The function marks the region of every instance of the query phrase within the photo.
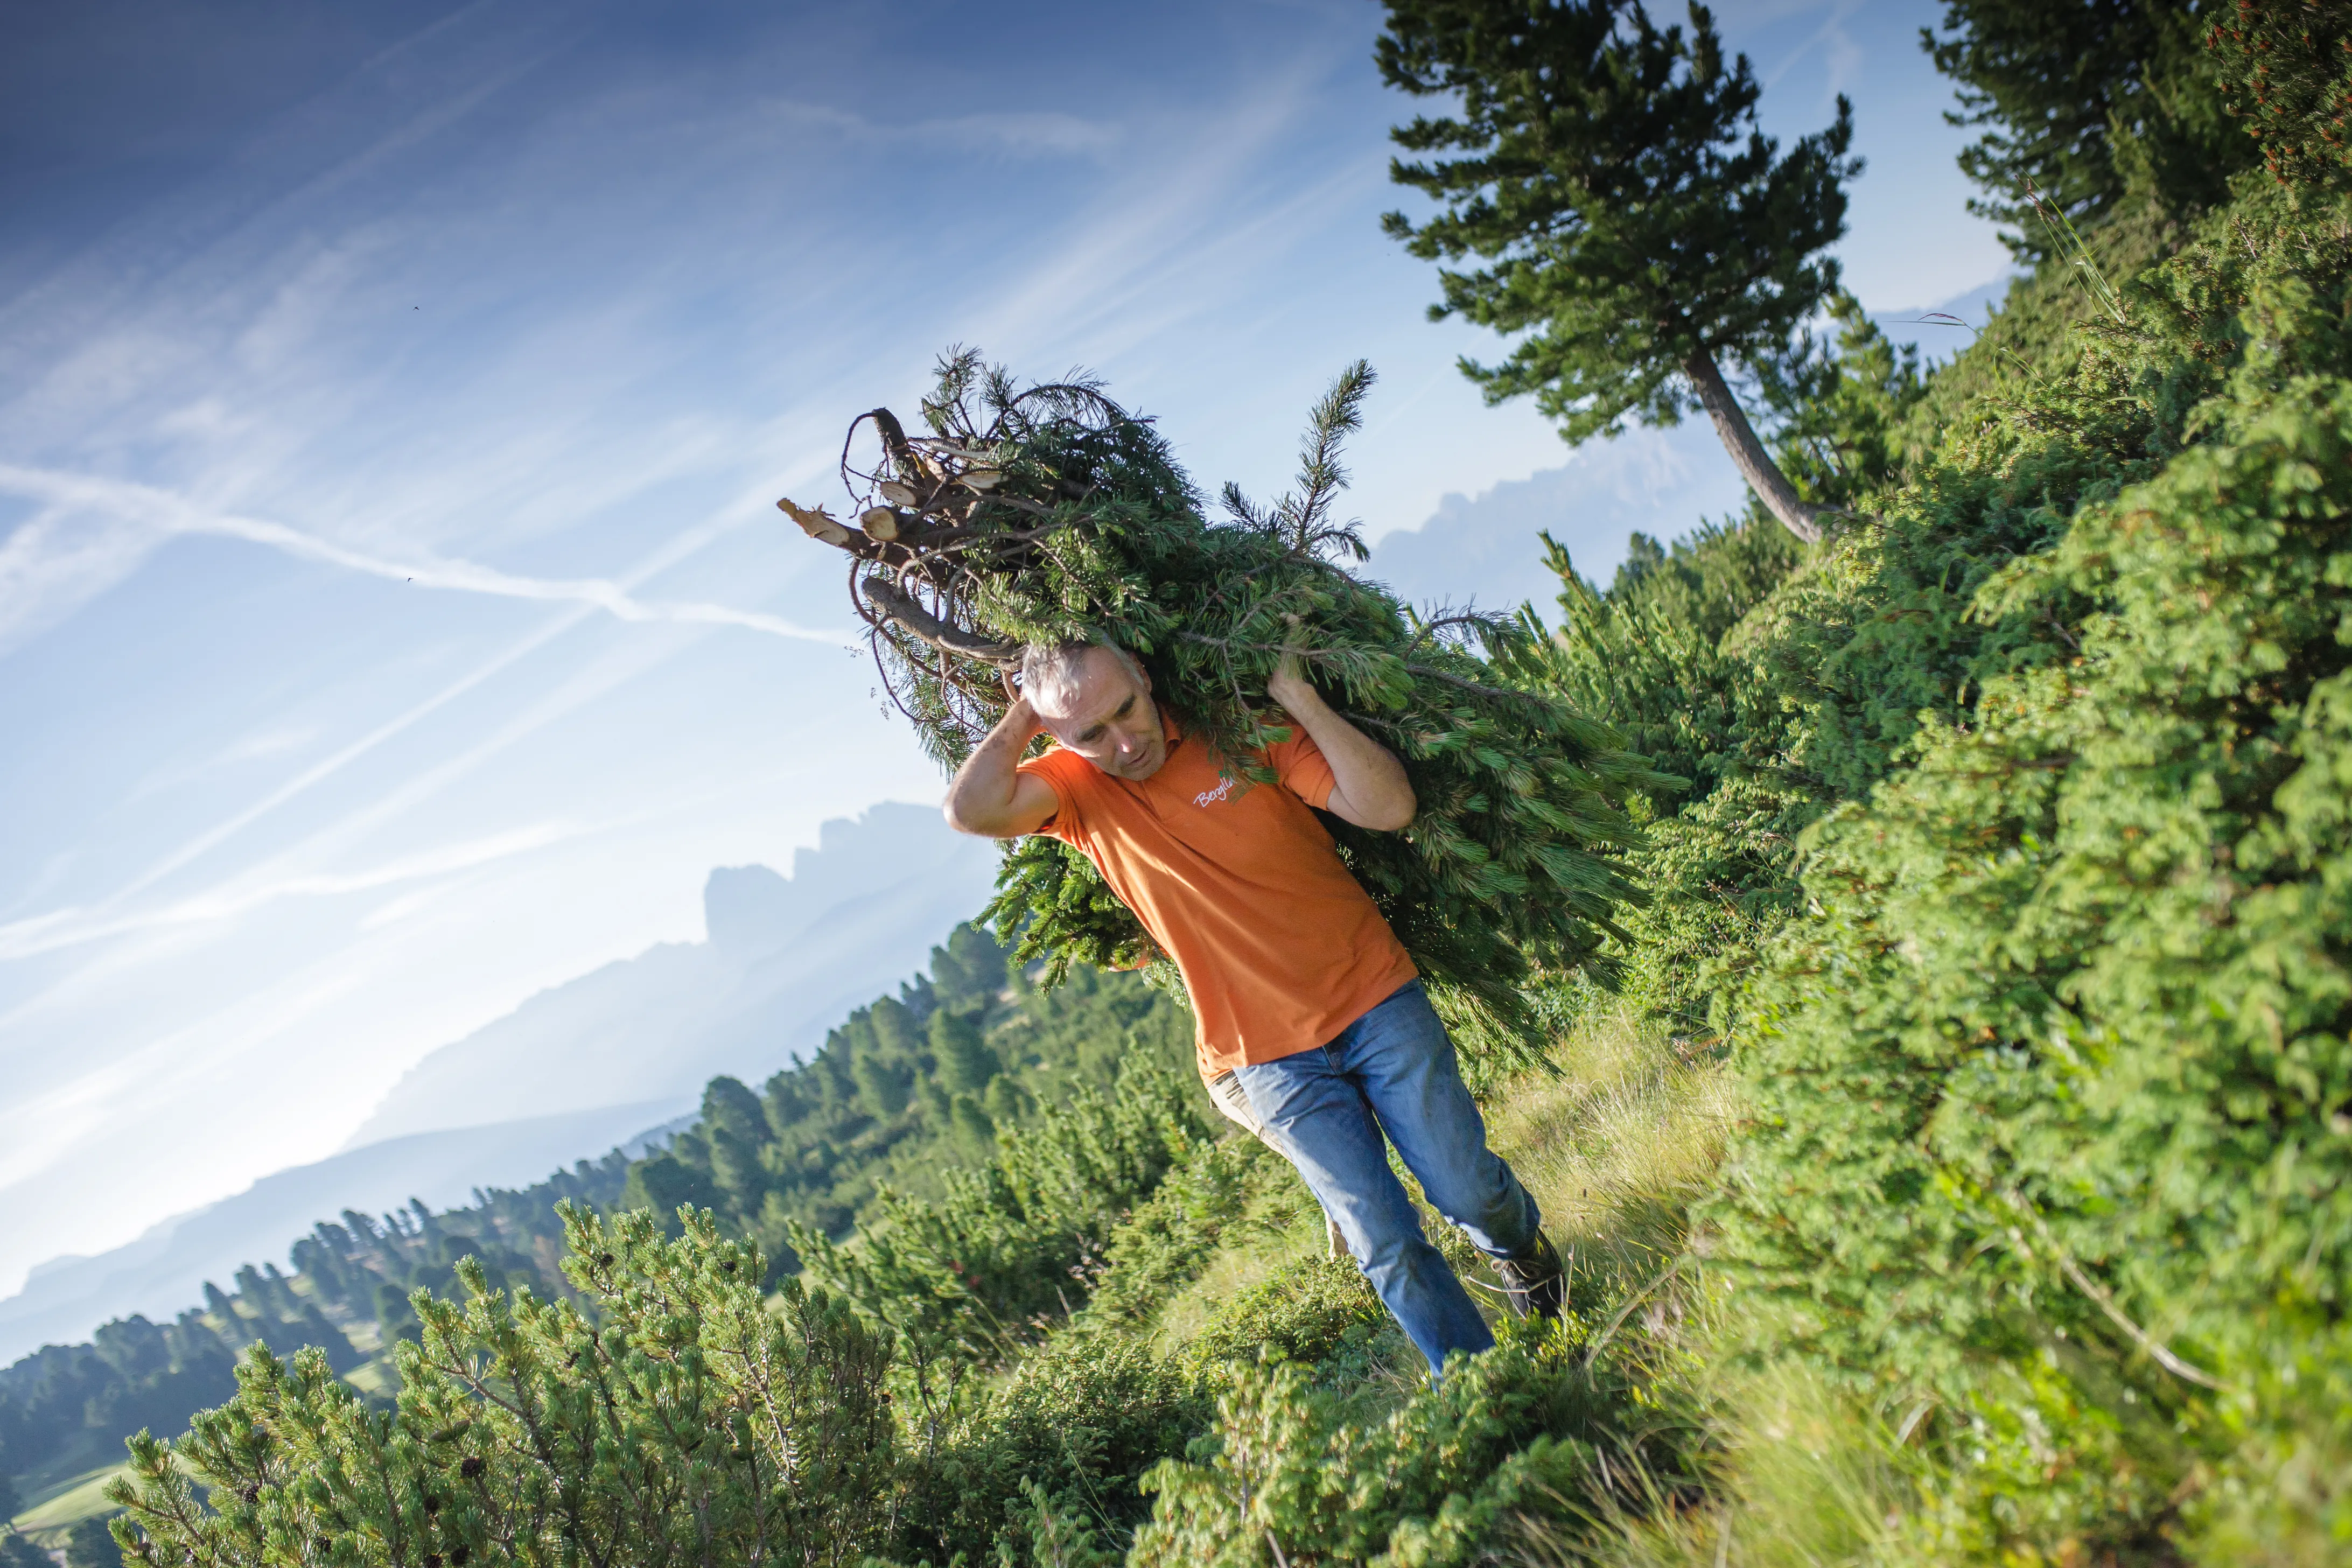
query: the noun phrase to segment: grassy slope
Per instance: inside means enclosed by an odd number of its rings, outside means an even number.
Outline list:
[[[1687,1060],[1666,1037],[1618,1013],[1580,1027],[1554,1047],[1549,1068],[1499,1087],[1489,1100],[1489,1139],[1538,1199],[1548,1230],[1572,1264],[1574,1306],[1586,1320],[1612,1311],[1628,1293],[1651,1281],[1683,1245],[1683,1205],[1712,1175],[1735,1109],[1729,1080],[1719,1065],[1705,1058]],[[1324,1260],[1326,1242],[1320,1212],[1287,1167],[1236,1137],[1233,1142],[1253,1164],[1248,1215],[1202,1262],[1196,1277],[1144,1320],[1156,1345],[1179,1355],[1211,1337],[1245,1294]],[[1493,1276],[1481,1258],[1424,1210],[1433,1235],[1473,1283],[1491,1319]],[[1408,1386],[1421,1382],[1419,1360],[1391,1330]]]
[[[46,1548],[62,1548],[67,1530],[82,1519],[115,1511],[103,1495],[106,1483],[126,1471],[124,1464],[105,1465],[74,1476],[60,1479],[26,1498],[25,1509],[9,1523]]]
[[[1110,1242],[1111,1264],[1089,1306],[997,1381],[1016,1385],[1074,1352],[1081,1355],[1144,1343],[1154,1356],[1226,1399],[1257,1374],[1262,1354],[1291,1359],[1338,1407],[1343,1426],[1370,1431],[1428,1401],[1425,1368],[1349,1263],[1329,1260],[1320,1211],[1285,1163],[1237,1132],[1170,1182]],[[1594,1016],[1556,1043],[1544,1069],[1499,1086],[1489,1098],[1491,1140],[1534,1192],[1573,1271],[1572,1321],[1554,1339],[1605,1356],[1621,1352],[1646,1365],[1696,1352],[1699,1301],[1661,1274],[1684,1247],[1686,1204],[1711,1179],[1736,1112],[1731,1080],[1723,1066],[1618,1011]],[[1425,1223],[1499,1328],[1503,1316],[1483,1256],[1424,1209]],[[1171,1265],[1165,1230],[1202,1229],[1207,1213],[1215,1238]],[[1115,1506],[1097,1516],[1108,1544],[1125,1543]],[[1532,1514],[1517,1536],[1540,1557],[1544,1530]],[[1223,1182],[1196,1176],[1210,1163],[1224,1166]]]

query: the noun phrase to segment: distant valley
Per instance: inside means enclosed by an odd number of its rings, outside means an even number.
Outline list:
[[[619,1146],[632,1154],[695,1107],[706,1080],[722,1072],[756,1079],[814,1050],[844,1014],[920,968],[933,942],[984,904],[997,863],[992,845],[952,834],[930,806],[883,803],[856,818],[824,824],[817,846],[796,854],[789,876],[758,865],[714,870],[705,889],[706,941],[660,945],[530,998],[509,1016],[430,1054],[402,1078],[338,1155],[263,1178],[244,1193],[162,1222],[128,1245],[94,1257],[55,1259],[37,1268],[21,1292],[0,1302],[0,1364],[46,1343],[83,1340],[103,1321],[137,1312],[163,1319],[200,1300],[205,1280],[226,1281],[238,1265],[282,1257],[289,1241],[348,1208],[371,1215],[419,1198],[434,1208],[465,1201],[475,1187],[522,1185]]]

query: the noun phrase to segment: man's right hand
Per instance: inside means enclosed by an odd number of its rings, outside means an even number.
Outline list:
[[[1016,724],[1025,723],[1027,727],[1023,742],[1024,745],[1044,728],[1013,671],[1005,670],[1000,677],[1007,700],[1007,710],[992,731],[992,735],[996,731]]]
[[[1009,701],[1005,713],[960,769],[950,785],[942,808],[949,824],[958,831],[982,837],[1013,837],[1033,833],[1054,816],[1059,803],[1051,786],[1041,779],[1017,772],[1024,752],[1045,726],[1008,672],[1003,680]]]

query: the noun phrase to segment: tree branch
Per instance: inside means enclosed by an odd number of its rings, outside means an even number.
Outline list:
[[[868,576],[859,584],[864,595],[879,610],[910,634],[938,648],[1006,667],[1017,661],[1021,650],[1017,645],[987,639],[951,626],[938,618],[883,577]]]

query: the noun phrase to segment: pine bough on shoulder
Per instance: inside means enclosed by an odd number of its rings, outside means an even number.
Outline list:
[[[1615,909],[1640,900],[1619,858],[1640,837],[1622,806],[1626,792],[1667,784],[1609,731],[1497,667],[1524,630],[1507,618],[1464,612],[1423,616],[1345,568],[1367,553],[1354,527],[1331,521],[1346,477],[1338,458],[1374,377],[1360,362],[1342,374],[1311,415],[1297,490],[1265,508],[1228,484],[1214,521],[1159,431],[1085,378],[1024,387],[970,351],[952,351],[921,411],[930,434],[912,436],[887,408],[853,421],[841,464],[856,522],[786,500],[778,504],[812,537],[843,551],[885,690],[944,767],[959,765],[1005,710],[1003,675],[1024,643],[1108,638],[1142,660],[1161,700],[1247,784],[1271,780],[1251,757],[1287,734],[1286,717],[1263,695],[1284,649],[1294,646],[1326,699],[1403,759],[1422,809],[1402,835],[1370,834],[1328,818],[1344,858],[1391,921],[1477,1066],[1501,1068],[1529,1057],[1528,986],[1540,973],[1598,967]],[[1136,920],[1079,853],[1047,837],[1010,847],[988,919],[1057,980],[1071,963],[1169,969]],[[880,450],[868,468],[851,458],[868,428]]]

